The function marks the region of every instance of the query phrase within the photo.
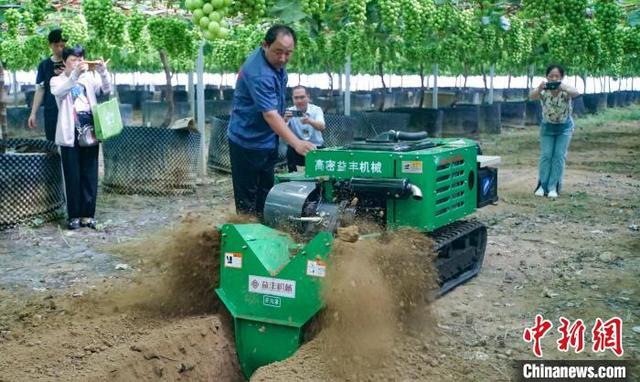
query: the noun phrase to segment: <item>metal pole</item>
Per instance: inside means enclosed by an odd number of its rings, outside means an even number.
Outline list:
[[[188,74],[188,87],[189,97],[190,115],[191,117],[195,117],[195,91],[193,73],[191,70]]]
[[[200,174],[203,178],[207,175],[206,160],[206,155],[205,151],[206,146],[205,127],[204,80],[203,76],[204,68],[203,48],[204,44],[202,41],[199,48],[196,68],[197,72],[197,95],[198,93],[197,102],[197,122],[198,130],[200,133]]]
[[[432,95],[432,108],[437,110],[438,106],[438,68],[439,68],[437,63],[433,65],[433,69],[434,83]]]
[[[17,75],[15,71],[12,72],[13,80],[13,90],[14,102],[14,106],[17,106],[18,104],[18,90]]]
[[[350,102],[350,83],[351,61],[351,57],[352,56],[348,55],[345,65],[345,81],[344,104],[344,112],[345,116],[350,116],[351,107]]]
[[[493,104],[494,98],[494,82],[495,68],[495,64],[491,64],[490,67],[490,80],[489,97],[488,104]]]

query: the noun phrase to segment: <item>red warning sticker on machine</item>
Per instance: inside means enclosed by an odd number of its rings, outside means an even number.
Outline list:
[[[241,267],[242,269],[242,253],[234,252],[226,252],[225,255],[224,259],[224,263],[225,267],[236,268],[240,269]]]
[[[320,260],[308,260],[307,263],[307,267],[306,274],[310,276],[317,277],[325,277],[326,275],[326,263]]]
[[[296,281],[290,280],[249,275],[249,281],[248,290],[252,293],[266,294],[290,298],[295,298],[295,293]]]

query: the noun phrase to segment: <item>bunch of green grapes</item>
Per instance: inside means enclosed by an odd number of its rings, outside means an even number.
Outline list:
[[[578,59],[583,60],[587,62],[592,61],[593,57],[598,57],[602,55],[602,44],[600,34],[593,20],[585,20],[583,23],[576,25],[572,33],[574,34],[579,42],[579,50],[575,52]]]
[[[31,0],[30,5],[28,8],[32,16],[34,24],[41,24],[45,19],[46,13],[48,6],[48,0]]]
[[[107,2],[100,0],[84,0],[83,3],[83,13],[85,16],[87,23],[92,27],[92,32],[98,35],[104,35],[106,32],[106,26],[103,21],[108,17],[109,9],[111,6],[110,0],[107,5]]]
[[[24,69],[30,69],[33,67],[33,63],[38,62],[47,53],[48,49],[48,43],[47,39],[44,35],[38,34],[31,34],[25,37],[23,45],[23,53],[25,57],[27,64]]]
[[[300,0],[300,4],[303,12],[309,15],[321,15],[324,11],[326,7],[326,0]],[[271,4],[267,4],[268,7]]]
[[[169,57],[173,59],[180,57],[191,57],[197,55],[197,37],[186,21],[171,17],[154,17],[150,19],[147,27],[150,37],[150,41],[153,48],[159,51],[166,51]]]
[[[31,13],[25,9],[22,13],[22,23],[21,23],[24,30],[25,34],[32,34],[36,33],[37,24],[35,22]]]
[[[88,26],[84,17],[80,14],[71,17],[67,17],[63,18],[60,26],[63,32],[63,37],[67,40],[67,44],[71,46],[78,45],[76,44],[86,45],[89,38]]]
[[[219,71],[223,71],[232,70],[236,61],[235,52],[236,48],[235,44],[222,40],[215,40],[210,43],[212,47],[211,53],[209,56],[211,59],[213,65],[212,66]]]
[[[257,23],[266,16],[266,12],[267,8],[265,0],[235,0],[233,5],[239,14],[243,15],[243,20],[244,20],[250,23]]]
[[[458,57],[457,52],[458,42],[456,37],[452,35],[448,35],[441,39],[437,49],[438,57],[437,63],[445,65],[458,61]]]
[[[129,41],[135,45],[138,45],[142,37],[143,30],[146,25],[146,19],[144,15],[139,12],[135,11],[134,13],[129,16],[128,21],[127,29],[128,33]]]
[[[479,45],[479,56],[485,61],[491,63],[495,63],[502,58],[504,50],[504,31],[494,24],[491,23],[487,25],[482,25],[479,29],[479,41],[481,42]]]
[[[424,35],[425,16],[422,4],[419,0],[402,0],[400,5],[403,22],[403,36],[408,42],[412,41],[416,42],[421,40]]]
[[[551,0],[522,0],[523,10],[525,14],[528,18],[533,19],[538,18],[544,16],[547,12],[547,4]]]
[[[347,12],[350,23],[354,24],[357,27],[364,27],[366,22],[367,0],[348,0],[348,7]]]
[[[193,15],[193,22],[200,30],[204,38],[208,40],[213,40],[217,38],[226,38],[229,34],[228,24],[224,19],[231,12],[230,7],[232,4],[231,0],[186,0],[187,9],[191,11]],[[264,0],[256,0],[261,2],[264,6]],[[243,9],[244,12],[248,12],[248,9]],[[234,4],[238,5],[238,1]],[[249,12],[253,15],[253,11]]]
[[[325,11],[327,6],[327,0],[317,0],[317,13],[318,15],[322,15]]]
[[[5,35],[0,42],[0,58],[8,70],[29,70],[33,69],[34,64],[38,62],[48,51],[46,37],[39,34],[32,34],[28,35]]]
[[[586,10],[588,6],[588,0],[565,0],[565,14],[566,18],[569,23],[576,24],[584,21],[586,14]]]
[[[20,37],[16,35],[11,37],[7,36],[2,36],[4,37],[0,43],[0,57],[6,69],[11,70],[18,70],[22,69],[25,63],[25,58],[22,49],[22,42]]]
[[[126,21],[125,16],[116,10],[110,0],[83,0],[83,12],[89,27],[90,33],[96,35],[98,39],[103,39],[111,45],[114,46],[122,45],[124,42],[124,32]]]
[[[14,36],[18,35],[20,25],[22,17],[19,11],[13,8],[9,8],[4,14],[4,16],[6,27],[6,32],[7,36]]]
[[[448,2],[443,3],[436,6],[433,13],[431,17],[431,21],[433,26],[436,31],[441,31],[447,28],[451,25],[451,21],[454,17],[454,9],[453,5]]]
[[[594,2],[595,20],[600,30],[615,30],[615,27],[620,24],[623,14],[622,8],[616,0],[598,0]]]
[[[530,49],[529,41],[527,41],[526,27],[524,21],[517,17],[512,17],[510,20],[512,25],[505,35],[504,47],[507,54],[506,61],[510,64],[515,66],[523,62]]]
[[[475,16],[471,9],[463,10],[458,9],[456,13],[456,29],[454,35],[457,36],[460,53],[464,56],[468,56],[477,47],[478,31]],[[465,57],[461,57],[463,60]],[[465,58],[469,60],[469,57]]]
[[[574,53],[568,52],[566,44],[568,32],[567,31],[567,27],[563,25],[554,25],[548,29],[545,36],[547,43],[549,55],[551,60],[555,62],[566,62],[568,56]]]
[[[380,15],[382,20],[382,24],[385,30],[390,32],[396,29],[397,23],[400,15],[401,9],[400,1],[395,0],[378,0],[379,10]]]
[[[623,32],[624,34],[623,45],[624,49],[623,68],[623,76],[632,77],[638,72],[638,68],[640,68],[640,27],[636,25],[632,27],[625,27]]]
[[[345,60],[347,55],[349,52],[349,34],[345,28],[335,32],[331,35],[329,44],[330,44],[329,56],[334,58],[337,62],[341,63]]]
[[[637,26],[625,28],[627,29],[623,32],[624,38],[623,45],[626,53],[631,53],[635,55],[640,55],[640,25],[635,25]]]
[[[613,0],[597,0],[594,5],[595,15],[595,24],[600,33],[604,55],[603,65],[607,65],[613,67],[618,68],[621,60],[621,56],[623,52],[623,35],[621,27],[621,23],[623,12],[617,1]]]

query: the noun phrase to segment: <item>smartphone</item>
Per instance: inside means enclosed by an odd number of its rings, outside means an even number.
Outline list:
[[[561,81],[550,81],[545,84],[545,89],[548,90],[555,90],[561,85]]]
[[[97,66],[97,61],[85,61],[88,65],[88,70],[91,71],[95,71]]]
[[[304,117],[304,112],[300,110],[292,110],[292,113],[293,117]]]

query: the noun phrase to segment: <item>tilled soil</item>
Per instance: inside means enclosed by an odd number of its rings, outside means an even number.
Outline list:
[[[535,130],[504,131],[500,136],[482,136],[485,153],[503,155],[499,183],[500,203],[477,211],[477,217],[489,227],[489,241],[481,275],[434,302],[425,301],[409,310],[399,309],[397,289],[361,294],[349,293],[348,286],[379,281],[377,287],[389,285],[389,274],[379,256],[357,256],[363,250],[353,247],[333,286],[344,285],[345,299],[330,303],[328,311],[348,316],[349,310],[340,310],[340,301],[349,301],[354,319],[345,326],[332,326],[333,313],[316,336],[289,359],[257,370],[252,381],[325,381],[329,380],[414,381],[512,381],[512,360],[534,358],[530,345],[522,340],[523,328],[532,326],[536,313],[553,322],[555,328],[542,340],[544,359],[616,359],[612,352],[593,353],[590,332],[596,318],[622,317],[624,359],[640,359],[640,231],[640,164],[636,156],[640,146],[640,111],[637,107],[580,120],[570,148],[563,193],[557,201],[533,197],[538,149]],[[233,206],[229,177],[217,175],[193,196],[156,198],[99,194],[98,215],[105,224],[99,232],[80,230],[70,235],[53,224],[0,231],[0,381],[147,380],[243,381],[235,355],[232,323],[210,289],[211,273],[216,273],[201,256],[210,244],[213,255],[213,226],[226,220]],[[557,352],[559,317],[585,320],[587,349],[579,354]],[[417,288],[407,281],[403,295],[410,306]],[[344,348],[336,347],[336,338],[344,340]]]

